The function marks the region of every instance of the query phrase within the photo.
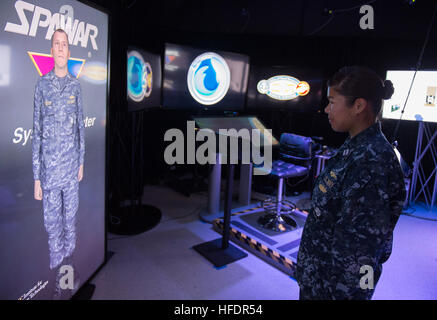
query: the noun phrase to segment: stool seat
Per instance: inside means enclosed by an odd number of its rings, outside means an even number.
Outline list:
[[[284,178],[301,176],[306,175],[309,171],[307,167],[305,167],[282,161],[283,160],[277,160],[273,162],[272,166],[272,170],[270,174],[279,178]]]
[[[293,229],[297,227],[297,223],[290,215],[295,209],[295,205],[284,199],[285,189],[284,180],[293,177],[306,177],[299,182],[305,181],[310,176],[312,157],[312,138],[286,133],[282,133],[280,141],[280,146],[279,159],[274,161],[271,167],[271,171],[265,173],[277,179],[278,187],[276,202],[269,201],[263,202],[262,206],[267,214],[258,218],[258,223],[265,228],[279,232],[284,232]],[[264,167],[260,168],[258,165],[258,170],[267,171]]]

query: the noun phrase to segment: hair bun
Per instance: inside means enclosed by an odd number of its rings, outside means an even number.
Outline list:
[[[391,98],[394,92],[394,90],[393,83],[389,80],[385,80],[383,86],[383,91],[382,98],[385,100],[387,100]]]

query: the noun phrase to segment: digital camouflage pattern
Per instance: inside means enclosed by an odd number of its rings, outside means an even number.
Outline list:
[[[43,191],[44,225],[48,234],[48,240],[50,252],[50,268],[53,269],[60,265],[64,258],[72,256],[76,243],[76,215],[79,203],[78,194],[79,185],[77,181],[73,181],[60,188]]]
[[[40,180],[43,194],[44,223],[49,239],[50,261],[50,268],[54,269],[61,263],[63,259],[71,254],[75,247],[76,239],[75,228],[77,211],[79,202],[78,191],[78,178],[79,166],[83,165],[85,150],[83,112],[80,82],[68,73],[66,78],[60,80],[53,71],[39,78],[35,90],[34,100],[33,149],[32,155],[34,179]]]
[[[85,150],[83,112],[80,82],[68,73],[63,87],[53,71],[39,78],[36,86],[34,98],[33,143],[33,164],[34,180],[40,180],[43,189],[52,189],[63,185],[77,178],[79,166],[83,164]]]
[[[382,264],[387,261],[391,253],[394,228],[401,213],[406,194],[402,170],[392,147],[381,131],[381,126],[379,122],[352,138],[348,138],[335,155],[328,161],[324,170],[316,180],[313,191],[311,209],[305,224],[298,255],[295,277],[300,285],[301,299],[371,299],[374,289],[360,289],[360,279],[366,274],[360,274],[360,268],[367,265],[374,269],[374,287],[382,273]]]

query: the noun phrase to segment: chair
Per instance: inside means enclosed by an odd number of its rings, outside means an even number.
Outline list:
[[[258,223],[267,229],[283,232],[297,227],[297,223],[289,214],[294,211],[296,207],[292,202],[283,199],[284,191],[284,179],[295,177],[304,177],[299,183],[305,181],[310,176],[312,160],[312,151],[313,141],[311,138],[289,133],[282,133],[280,140],[279,159],[274,161],[272,165],[272,169],[270,175],[278,179],[278,183],[277,196],[275,201],[269,200],[263,201],[262,205],[267,214],[258,219]]]

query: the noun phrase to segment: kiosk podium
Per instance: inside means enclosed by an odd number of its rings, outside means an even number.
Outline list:
[[[231,153],[227,150],[229,149],[232,153],[230,139],[237,139],[238,153],[238,160],[243,158],[243,149],[242,144],[244,139],[237,134],[242,129],[247,129],[249,132],[254,129],[259,129],[261,134],[258,148],[265,147],[271,147],[279,144],[277,140],[268,132],[263,124],[255,117],[203,117],[193,119],[201,129],[208,129],[213,131],[216,135],[224,137],[226,141],[226,157],[228,164],[227,178],[223,219],[223,236],[221,238],[194,246],[193,249],[197,251],[211,262],[218,268],[246,257],[246,253],[229,243],[230,226],[232,205],[232,199],[234,176],[235,164],[232,160]],[[220,205],[220,189],[222,154],[216,152],[216,163],[211,171],[209,185],[208,212],[212,215],[217,215]],[[250,194],[252,170],[252,164],[251,163],[244,163],[241,172],[242,179],[240,181],[240,202],[243,201],[246,205],[250,203]],[[253,142],[249,134],[249,143],[251,147]],[[264,145],[264,140],[268,141],[270,145]],[[253,156],[249,155],[250,162]],[[231,129],[235,129],[232,133]]]

